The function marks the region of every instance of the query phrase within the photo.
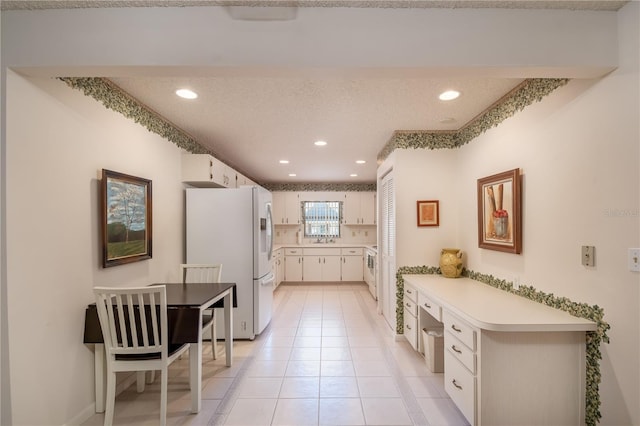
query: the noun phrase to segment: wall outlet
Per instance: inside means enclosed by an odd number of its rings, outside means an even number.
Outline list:
[[[581,257],[583,266],[587,266],[591,267],[595,266],[595,247],[593,246],[582,246]]]
[[[241,321],[241,329],[244,331],[246,331],[247,327],[247,325],[246,321]]]
[[[520,286],[520,280],[518,276],[516,276],[513,278],[512,285],[514,290],[519,290]]]
[[[640,272],[640,248],[629,248],[628,251],[628,258],[629,270],[632,271],[636,272]]]

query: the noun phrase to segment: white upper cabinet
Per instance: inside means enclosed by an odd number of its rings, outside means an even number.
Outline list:
[[[376,225],[375,204],[376,192],[346,192],[344,196],[343,215],[343,224],[348,225]]]
[[[300,212],[301,210],[299,193],[287,191],[278,191],[272,193],[273,201],[273,207],[274,225],[296,225],[300,224]]]
[[[193,186],[236,188],[236,171],[209,154],[182,154],[182,181]]]

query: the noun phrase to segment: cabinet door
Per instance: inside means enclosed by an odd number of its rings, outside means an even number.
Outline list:
[[[315,255],[304,255],[303,258],[303,281],[322,281],[322,265],[323,257]]]
[[[361,192],[360,195],[360,202],[361,224],[368,225],[376,225],[376,192]]]
[[[341,281],[363,281],[363,256],[342,256],[342,262]]]
[[[193,182],[198,183],[209,182],[213,182],[212,168],[214,157],[207,154],[183,154],[181,160],[181,174],[183,182]]]
[[[285,192],[285,223],[295,225],[301,223],[300,218],[301,209],[300,204],[299,194],[296,192]]]
[[[327,256],[323,258],[322,271],[322,280],[336,282],[341,280],[341,256]]]
[[[285,213],[286,209],[285,202],[285,192],[272,192],[272,198],[273,212],[272,210],[273,218],[274,225],[285,224]]]
[[[351,225],[360,224],[360,193],[356,192],[346,192],[344,197],[343,210],[343,224],[347,225]]]
[[[302,256],[285,256],[285,281],[302,281],[303,264],[302,263]]]

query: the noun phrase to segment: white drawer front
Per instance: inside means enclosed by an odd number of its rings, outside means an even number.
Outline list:
[[[342,248],[341,250],[341,254],[344,255],[363,255],[364,250],[362,249],[364,248]]]
[[[443,311],[443,319],[445,330],[448,331],[463,343],[469,347],[472,351],[476,351],[476,333],[474,328],[466,322],[447,311]]]
[[[449,351],[445,351],[444,359],[445,363],[445,390],[466,418],[471,424],[475,424],[476,392],[476,379]]]
[[[303,251],[302,248],[285,248],[285,255],[302,255]]]
[[[442,322],[442,310],[441,306],[434,302],[429,298],[425,296],[421,293],[418,293],[418,301],[417,303],[419,307],[423,309],[439,322]]]
[[[476,374],[476,354],[469,348],[459,340],[452,335],[448,329],[444,334],[444,347],[467,368],[471,373]]]
[[[408,298],[406,294],[403,300],[404,309],[405,315],[407,312],[409,313],[415,317],[417,317],[417,306],[414,301]]]
[[[404,319],[404,334],[406,338],[413,348],[415,350],[417,350],[418,335],[417,330],[417,321],[416,317],[405,312]]]
[[[341,252],[339,248],[304,248],[304,255],[330,256],[339,256]]]
[[[411,300],[412,302],[417,303],[417,292],[415,288],[409,286],[405,286],[404,289],[404,298],[407,299],[407,298]]]

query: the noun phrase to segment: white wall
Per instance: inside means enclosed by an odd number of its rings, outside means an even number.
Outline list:
[[[630,3],[619,12],[620,68],[600,80],[573,80],[538,103],[534,104],[455,151],[395,150],[393,162],[396,187],[397,229],[398,233],[397,266],[438,265],[439,248],[453,245],[464,250],[466,266],[472,270],[509,280],[518,277],[520,282],[545,292],[602,307],[609,324],[611,343],[602,345],[600,397],[603,425],[640,425],[640,320],[639,311],[640,275],[627,269],[627,248],[640,247],[640,131],[638,118],[640,114],[639,33],[640,3]],[[477,248],[477,179],[519,167],[523,174],[523,249],[520,255],[511,254]],[[441,228],[432,230],[416,228],[414,200],[429,197],[441,200]],[[596,246],[596,267],[582,267],[581,262],[581,245]]]
[[[118,286],[141,285],[178,278],[177,268],[183,253],[183,193],[180,181],[180,150],[172,144],[59,81],[51,79],[26,79],[9,71],[7,82],[7,294],[13,423],[17,425],[41,425],[64,424],[92,413],[94,400],[93,359],[92,347],[82,344],[84,309],[93,300],[92,287],[96,285]],[[153,259],[132,264],[103,269],[100,262],[99,213],[99,171],[104,168],[151,179],[153,187]]]

